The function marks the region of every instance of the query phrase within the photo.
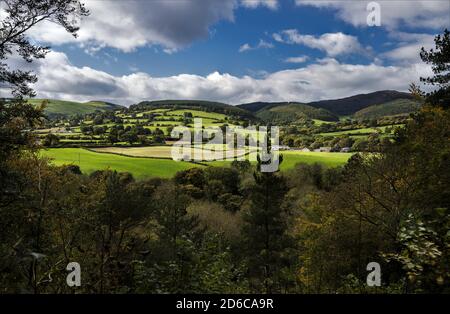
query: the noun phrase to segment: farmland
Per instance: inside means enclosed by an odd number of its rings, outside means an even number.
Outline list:
[[[319,133],[319,135],[325,136],[329,136],[348,135],[352,135],[350,136],[357,135],[361,135],[377,133],[385,133],[387,127],[393,128],[396,127],[401,127],[404,125],[402,124],[398,124],[400,125],[385,126],[368,128],[364,128],[348,130],[345,130],[333,132],[329,132]]]
[[[93,148],[92,150],[96,152],[103,153],[107,153],[123,155],[133,157],[138,157],[161,158],[172,159],[172,146],[149,146],[147,147],[109,147]],[[202,160],[208,160],[207,154],[216,151],[222,153],[225,157],[225,155],[238,157],[244,155],[250,151],[255,151],[255,149],[250,149],[228,150],[223,147],[216,147],[213,151],[211,145],[204,144],[203,147],[191,147],[190,153],[192,156],[200,154],[199,156],[202,156]],[[180,148],[180,153],[184,153],[182,148]]]
[[[107,168],[131,173],[138,179],[153,177],[171,178],[176,172],[193,167],[218,166],[228,167],[231,162],[230,157],[244,157],[255,163],[257,148],[235,149],[223,144],[208,144],[206,137],[200,145],[192,143],[190,149],[180,149],[178,159],[185,159],[187,153],[199,162],[177,162],[172,159],[172,146],[179,138],[172,138],[173,127],[182,126],[188,129],[193,136],[195,118],[201,118],[202,128],[212,127],[229,128],[265,125],[272,122],[280,127],[280,144],[293,149],[282,151],[284,159],[279,169],[286,172],[298,163],[319,163],[327,167],[335,167],[345,164],[352,154],[347,151],[357,152],[392,136],[394,126],[401,127],[406,120],[401,117],[383,117],[378,120],[364,121],[356,119],[350,115],[338,116],[328,111],[298,103],[257,103],[250,106],[262,107],[255,114],[249,110],[219,103],[199,101],[167,101],[143,102],[126,108],[99,102],[80,103],[55,100],[49,100],[47,111],[71,113],[71,108],[82,108],[78,114],[63,118],[53,118],[43,127],[34,130],[35,134],[48,149],[43,151],[43,155],[50,157],[56,165],[76,163],[86,173]],[[248,131],[245,136],[246,144],[252,147],[251,139],[256,140],[254,132]],[[319,152],[321,147],[330,148],[325,152]],[[110,110],[100,111],[105,106],[111,106]],[[29,100],[36,104],[41,100]],[[304,147],[309,149],[301,152]]]
[[[199,164],[162,158],[148,158],[124,156],[116,154],[96,152],[81,148],[52,148],[40,151],[43,156],[53,159],[52,163],[59,166],[72,164],[80,166],[83,173],[91,173],[97,170],[111,169],[120,172],[130,172],[136,179],[142,179],[152,177],[159,177],[168,178],[173,176],[176,172],[188,169],[194,167],[206,167],[203,165],[216,166],[229,166],[231,161],[216,161]],[[283,153],[283,161],[281,165],[281,170],[284,171],[291,169],[298,163],[319,163],[329,167],[339,166],[345,164],[352,154],[348,153],[328,153],[300,152],[288,151]],[[161,156],[167,156],[166,150],[161,150]],[[152,153],[156,153],[157,149]]]
[[[80,148],[61,148],[57,149],[41,150],[42,155],[51,158],[53,163],[58,166],[63,165],[68,165],[72,164],[80,166],[83,173],[91,173],[97,170],[103,170],[108,169],[115,170],[119,172],[130,172],[138,179],[142,179],[150,177],[159,177],[168,178],[173,176],[176,172],[188,169],[198,165],[183,161],[178,162],[166,159],[128,157],[115,154],[99,153]]]

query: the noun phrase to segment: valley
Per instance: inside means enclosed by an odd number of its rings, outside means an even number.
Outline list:
[[[250,146],[245,149],[239,149],[222,144],[208,144],[206,139],[199,145],[191,145],[191,153],[203,157],[198,162],[174,161],[171,156],[172,146],[179,138],[172,138],[171,131],[177,126],[182,126],[193,132],[195,118],[201,118],[202,128],[217,127],[224,131],[227,127],[231,129],[255,126],[275,125],[280,127],[280,149],[284,159],[279,170],[287,171],[295,167],[297,163],[318,163],[328,167],[335,167],[344,165],[353,153],[367,152],[391,138],[395,131],[407,123],[410,113],[417,109],[419,105],[408,97],[390,100],[391,92],[386,92],[387,96],[383,96],[386,103],[373,105],[373,99],[366,95],[361,97],[368,104],[365,108],[358,97],[351,110],[351,103],[346,102],[346,115],[340,115],[341,109],[335,108],[334,112],[327,109],[295,102],[285,103],[256,103],[233,106],[216,102],[185,100],[146,101],[127,107],[101,102],[90,102],[82,103],[54,100],[29,99],[32,104],[45,106],[44,110],[49,118],[41,127],[33,131],[39,142],[46,148],[42,150],[42,155],[52,159],[55,165],[75,164],[85,173],[107,169],[131,173],[137,180],[152,177],[172,177],[179,171],[195,167],[230,166],[231,162],[230,156],[245,158],[255,164],[258,148],[251,146],[252,133],[247,135],[246,142]],[[206,155],[215,152],[223,153],[229,159],[215,161]],[[374,111],[376,118],[368,119],[364,117]],[[375,92],[376,97],[380,98],[380,92]],[[76,114],[71,108],[78,108]]]

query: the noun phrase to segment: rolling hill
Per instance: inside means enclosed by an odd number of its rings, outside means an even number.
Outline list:
[[[322,108],[316,108],[305,104],[293,102],[285,102],[269,103],[260,102],[248,104],[240,105],[240,108],[245,108],[253,112],[257,117],[266,122],[277,123],[291,123],[303,118],[316,119],[327,121],[338,121],[338,117],[334,114],[327,110]]]
[[[122,106],[106,102],[100,101],[91,101],[82,103],[82,102],[69,101],[50,99],[36,99],[28,99],[28,103],[36,105],[41,105],[45,100],[46,106],[44,111],[48,116],[61,115],[68,116],[78,114],[86,114],[94,112],[98,110],[100,111],[115,110],[123,108]]]
[[[248,103],[237,105],[236,107],[246,110],[247,110],[254,113],[263,109],[268,109],[272,107],[285,104],[289,104],[289,102],[251,102],[253,103]]]
[[[308,103],[308,105],[318,108],[323,108],[328,110],[335,114],[340,115],[351,115],[364,108],[374,105],[381,104],[389,102],[400,99],[409,100],[414,98],[408,93],[401,92],[390,90],[385,90],[366,94],[361,94],[348,97],[340,99],[317,101]]]
[[[371,93],[356,95],[340,99],[318,101],[309,103],[291,102],[257,102],[242,104],[234,106],[219,102],[200,100],[167,100],[145,101],[129,106],[128,112],[140,112],[158,109],[169,109],[173,110],[184,109],[190,109],[223,114],[241,120],[262,121],[274,123],[292,123],[302,118],[317,119],[325,121],[337,121],[339,116],[347,116],[355,114],[356,118],[363,119],[378,118],[382,116],[405,114],[416,110],[419,105],[410,94],[396,91],[379,91]],[[80,102],[49,99],[45,99],[47,103],[45,111],[48,116],[63,115],[86,114],[98,111],[115,110],[125,108],[118,105],[101,101]],[[35,104],[41,104],[44,99],[29,99],[28,102]]]
[[[155,109],[155,108],[178,109],[191,109],[200,110],[208,112],[214,112],[237,117],[250,120],[255,120],[256,118],[250,111],[234,106],[223,103],[210,101],[200,100],[159,100],[155,101],[144,101],[129,107],[129,111],[136,111],[136,112]]]
[[[358,119],[374,119],[379,118],[384,116],[388,116],[403,115],[408,114],[417,110],[420,108],[420,104],[418,101],[407,99],[399,99],[381,104],[373,105],[360,110],[355,113],[354,117]]]

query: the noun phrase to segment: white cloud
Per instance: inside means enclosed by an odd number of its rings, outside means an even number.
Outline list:
[[[261,39],[260,40],[257,46],[258,50],[260,48],[273,48],[274,46],[273,44],[265,41]]]
[[[251,44],[246,43],[240,46],[239,51],[239,52],[243,52],[251,50],[262,49],[269,49],[274,47],[275,46],[271,43],[260,39],[260,40],[257,45],[253,46],[249,45]]]
[[[244,52],[252,49],[250,45],[248,43],[244,43],[246,44],[241,45],[239,49],[239,52]]]
[[[284,61],[288,63],[302,63],[306,62],[309,58],[308,56],[304,55],[301,56],[293,57],[286,58]]]
[[[185,0],[169,1],[141,1],[137,0],[123,1],[106,0],[102,1],[92,0],[83,0],[91,14],[80,22],[79,36],[76,40],[62,28],[50,22],[42,22],[29,31],[29,35],[36,40],[53,44],[74,43],[81,43],[85,46],[106,46],[116,48],[126,52],[131,51],[138,47],[149,45],[160,45],[172,52],[191,43],[197,39],[209,36],[209,27],[219,21],[224,20],[232,21],[234,18],[235,0],[192,1]]]
[[[421,61],[420,60],[420,50],[423,46],[427,50],[434,47],[434,41],[435,35],[425,34],[412,33],[396,32],[392,32],[389,36],[394,39],[398,42],[397,47],[387,52],[380,54],[380,58],[386,58],[394,61],[399,64],[407,64]]]
[[[245,7],[250,8],[256,8],[260,6],[264,6],[270,9],[275,10],[278,8],[278,1],[276,0],[241,0],[241,4]]]
[[[426,0],[418,1],[391,0],[387,1],[378,1],[381,8],[381,25],[391,29],[396,28],[403,24],[412,27],[425,27],[435,29],[441,29],[450,25],[450,1],[446,0]],[[346,1],[324,0],[319,1],[313,0],[296,0],[296,4],[300,6],[312,6],[322,8],[328,8],[336,10],[336,15],[341,19],[355,26],[367,26],[367,4],[371,1]]]
[[[341,55],[356,53],[360,53],[364,51],[356,36],[347,35],[340,32],[336,33],[326,33],[319,36],[318,37],[310,35],[299,34],[296,29],[288,29],[281,32],[273,34],[273,38],[277,41],[292,44],[300,44],[305,46],[323,51],[329,56],[333,57]]]
[[[77,67],[71,64],[64,53],[50,52],[46,58],[27,65],[17,59],[16,67],[32,67],[38,75],[39,81],[34,86],[38,93],[38,97],[68,99],[83,101],[95,99],[110,101],[126,105],[144,100],[167,99],[205,99],[235,104],[256,101],[310,101],[342,97],[386,89],[407,90],[409,84],[413,81],[417,82],[420,76],[431,75],[429,67],[422,63],[405,66],[384,66],[375,64],[363,65],[356,65],[341,63],[331,58],[323,59],[316,63],[299,68],[275,72],[258,79],[248,76],[237,77],[227,73],[214,72],[206,76],[183,74],[166,77],[153,77],[146,73],[140,72],[122,76],[116,76],[87,67]]]
[[[282,36],[280,34],[276,33],[274,33],[273,36],[274,40],[278,42],[284,42]]]

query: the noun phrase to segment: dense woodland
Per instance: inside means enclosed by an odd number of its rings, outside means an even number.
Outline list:
[[[204,169],[195,168],[178,173],[173,179],[134,180],[130,174],[111,171],[98,171],[85,176],[77,166],[56,167],[38,153],[40,146],[29,129],[42,122],[42,110],[20,100],[0,104],[0,293],[449,293],[450,205],[450,113],[448,109],[450,52],[450,37],[448,31],[436,38],[436,50],[422,53],[422,59],[434,67],[438,92],[426,95],[413,86],[414,94],[428,103],[410,118],[404,128],[397,129],[391,141],[380,142],[372,152],[357,154],[342,168],[325,168],[319,165],[300,165],[288,173],[264,173],[250,163],[234,161],[230,168],[211,167]],[[32,92],[26,89],[29,73],[7,74],[8,69],[2,68],[1,81],[17,87],[18,96]],[[366,286],[366,265],[371,261],[380,262],[382,271],[382,287]],[[82,283],[80,287],[66,286],[66,264],[76,261],[81,265]],[[9,39],[13,45],[25,45],[22,53],[30,58],[39,52],[19,34]],[[64,17],[68,8],[61,6],[57,21],[70,32],[76,31]],[[0,47],[0,59],[6,59],[11,48],[3,43]]]

